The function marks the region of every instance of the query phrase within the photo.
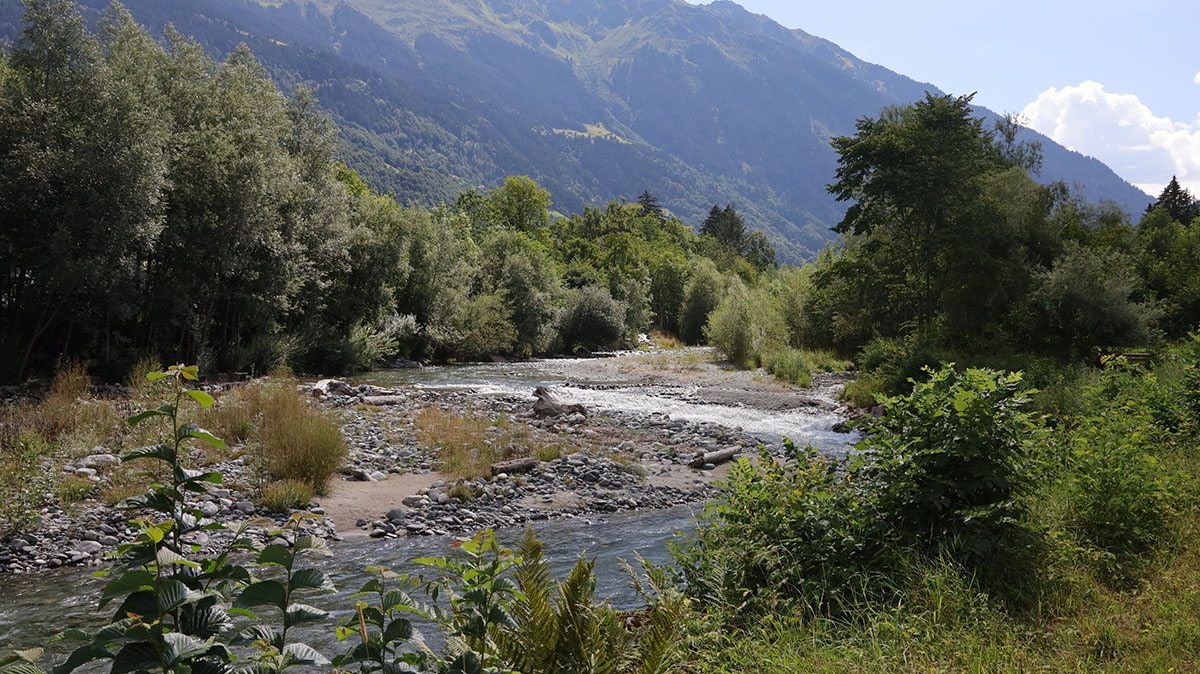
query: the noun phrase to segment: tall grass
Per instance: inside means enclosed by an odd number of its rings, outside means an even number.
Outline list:
[[[205,422],[220,437],[231,443],[241,443],[250,453],[250,458],[262,468],[264,483],[273,480],[294,480],[305,484],[317,493],[325,493],[330,481],[346,457],[347,451],[344,437],[337,422],[331,414],[311,403],[301,395],[293,378],[282,372],[273,376],[266,382],[238,388],[221,395],[215,406],[206,412]]]
[[[812,386],[812,371],[835,372],[846,371],[852,366],[851,362],[836,358],[832,353],[823,351],[792,349],[782,349],[767,353],[763,358],[763,366],[775,379],[806,388]]]
[[[562,456],[562,447],[556,443],[541,441],[525,424],[513,424],[503,417],[493,420],[474,414],[453,412],[432,407],[421,410],[415,421],[418,431],[417,438],[421,444],[438,449],[438,469],[451,476],[470,480],[490,475],[490,465],[509,459],[532,456],[544,462]]]

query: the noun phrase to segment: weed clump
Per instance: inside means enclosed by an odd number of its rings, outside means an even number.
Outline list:
[[[260,504],[271,512],[281,513],[304,508],[311,502],[314,496],[313,488],[307,483],[291,479],[285,479],[268,484],[262,490],[260,497]]]

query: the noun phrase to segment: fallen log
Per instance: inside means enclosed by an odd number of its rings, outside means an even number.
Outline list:
[[[544,386],[538,386],[535,390],[534,394],[537,398],[533,406],[533,411],[536,417],[548,417],[578,413],[586,417],[588,412],[581,404],[573,403],[566,403],[558,399]]]
[[[537,467],[538,461],[531,457],[525,457],[491,464],[490,469],[491,475],[494,477],[502,473],[509,474],[530,472]]]
[[[703,453],[698,453],[688,465],[692,468],[701,469],[707,464],[717,465],[732,460],[735,455],[742,451],[742,447],[733,447],[727,449]]]

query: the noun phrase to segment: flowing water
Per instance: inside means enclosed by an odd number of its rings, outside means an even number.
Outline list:
[[[599,411],[668,414],[672,419],[734,426],[773,442],[783,435],[800,444],[810,444],[831,453],[844,454],[852,437],[833,433],[830,427],[840,419],[833,412],[813,410],[772,411],[689,401],[687,388],[651,386],[629,382],[576,383],[561,375],[564,362],[556,361],[553,367],[539,363],[465,365],[374,372],[363,376],[358,381],[387,386],[407,385],[443,389],[470,389],[482,394],[530,394],[537,385],[553,385],[562,396]],[[667,542],[679,532],[690,530],[698,506],[560,519],[533,523],[558,578],[564,577],[581,553],[597,558],[598,596],[609,598],[617,608],[636,604],[619,560],[634,561],[635,554],[655,563],[669,562]],[[59,660],[68,649],[62,644],[47,643],[55,631],[70,627],[94,628],[105,620],[94,608],[105,578],[93,578],[94,569],[65,568],[30,576],[0,576],[0,652],[9,648],[47,647],[48,660]],[[312,561],[330,574],[339,591],[308,601],[343,618],[354,603],[349,597],[367,578],[365,567],[384,566],[400,572],[417,573],[420,569],[411,559],[448,554],[450,538],[411,538],[380,541],[362,538],[333,544],[334,558]],[[345,650],[334,639],[331,624],[310,628],[303,638],[329,656]],[[520,530],[500,531],[501,540],[513,543],[521,534]],[[816,391],[817,397],[831,398],[834,390]]]

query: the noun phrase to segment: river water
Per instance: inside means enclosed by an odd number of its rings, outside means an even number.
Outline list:
[[[559,374],[567,364],[556,360],[552,367],[537,362],[431,367],[415,370],[391,370],[365,374],[359,381],[381,385],[475,390],[481,394],[530,394],[537,385],[552,385],[565,398],[580,402],[594,410],[669,414],[672,419],[713,423],[741,429],[773,442],[784,436],[834,454],[844,454],[852,437],[833,433],[830,427],[840,419],[833,412],[814,410],[773,411],[690,402],[686,390],[627,382],[577,383]],[[558,576],[562,579],[581,554],[597,558],[597,596],[609,598],[617,608],[637,604],[619,562],[624,559],[632,563],[636,554],[654,563],[669,563],[668,541],[693,527],[693,518],[700,506],[566,518],[532,523]],[[13,648],[46,647],[48,661],[58,662],[69,649],[48,639],[58,630],[71,627],[93,628],[106,620],[94,609],[105,578],[94,578],[94,569],[64,568],[29,576],[0,576],[0,652]],[[355,605],[350,596],[367,580],[366,566],[385,566],[399,572],[419,573],[420,567],[410,562],[414,558],[449,554],[451,538],[415,537],[380,541],[362,538],[333,544],[334,558],[310,560],[328,572],[337,586],[336,594],[312,598],[306,601],[342,617]],[[344,650],[333,637],[332,623],[310,628],[302,637],[329,657]],[[501,540],[515,542],[522,530],[501,530]],[[835,391],[816,391],[817,396],[829,399]]]

